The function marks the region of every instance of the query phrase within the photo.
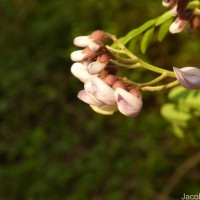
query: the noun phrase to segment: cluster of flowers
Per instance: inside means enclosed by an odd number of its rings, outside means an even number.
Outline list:
[[[115,59],[109,50],[104,46],[103,40],[108,37],[108,34],[100,30],[98,30],[87,36],[79,36],[74,39],[74,43],[76,46],[84,48],[83,50],[78,50],[71,53],[71,59],[75,62],[72,66],[71,69],[72,74],[84,83],[84,90],[81,90],[78,94],[78,98],[84,102],[90,105],[93,110],[99,113],[108,115],[113,113],[118,110],[124,115],[133,117],[137,116],[140,111],[142,107],[142,96],[138,89],[129,83],[124,79],[117,76],[117,66],[110,62],[111,59]]]
[[[171,33],[179,33],[183,31],[189,22],[190,24],[190,31],[195,31],[199,29],[200,27],[200,15],[199,11],[195,11],[190,9],[187,9],[187,6],[189,2],[189,0],[163,0],[162,2],[163,6],[168,7],[173,7],[172,10],[172,15],[177,16],[177,17],[170,27],[169,30]]]

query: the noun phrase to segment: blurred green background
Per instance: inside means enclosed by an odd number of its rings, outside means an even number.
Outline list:
[[[160,115],[160,106],[167,101],[167,92],[155,93],[144,92],[144,106],[140,115],[136,118],[128,118],[118,113],[111,116],[104,116],[97,114],[82,102],[77,99],[77,92],[83,88],[83,84],[73,77],[70,71],[71,64],[70,53],[77,49],[73,44],[73,38],[80,35],[86,35],[98,29],[102,29],[119,37],[148,20],[162,14],[166,9],[162,7],[161,1],[119,0],[96,1],[92,0],[51,0],[47,1],[31,0],[1,0],[0,9],[1,14],[0,23],[0,50],[0,157],[0,199],[5,200],[120,200],[143,200],[158,199],[161,192],[176,169],[187,159],[199,151],[199,130],[195,125],[186,130],[187,137],[181,140],[174,136],[169,124]],[[196,65],[200,61],[200,57],[194,58],[194,53],[198,51],[199,34],[195,35],[183,34],[179,36],[168,35],[162,43],[154,41],[146,57],[148,61],[165,68],[175,65],[179,67],[188,63]],[[200,192],[200,168],[195,165],[176,185],[170,195],[175,199],[179,199],[184,193],[195,194]],[[192,136],[194,131],[198,137],[195,140]],[[148,79],[148,72],[143,78]]]

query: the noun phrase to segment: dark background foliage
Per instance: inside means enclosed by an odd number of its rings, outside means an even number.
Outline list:
[[[118,36],[122,36],[132,29],[137,27],[146,21],[159,15],[165,10],[161,5],[161,1],[117,0],[98,1],[86,0],[51,0],[47,1],[31,0],[1,0],[0,9],[1,14],[0,23],[1,30],[0,35],[0,126],[0,199],[11,200],[42,200],[46,199],[51,200],[63,199],[70,200],[97,200],[156,199],[176,169],[187,159],[198,151],[200,145],[194,140],[178,139],[173,135],[169,124],[160,115],[160,106],[167,101],[165,93],[144,93],[144,106],[140,115],[136,118],[127,118],[118,113],[111,116],[102,116],[95,113],[87,106],[78,100],[76,96],[78,91],[82,89],[82,84],[71,75],[70,68],[70,53],[76,49],[72,43],[74,37],[81,35],[86,35],[97,29],[102,29]],[[163,43],[154,42],[147,53],[146,59],[155,64],[167,68],[173,64],[181,65],[191,62],[195,64],[200,58],[193,59],[194,52],[199,51],[195,41],[198,36],[183,35],[175,36],[168,35]],[[199,167],[196,166],[185,175],[172,191],[172,197],[179,198],[185,193],[198,193],[200,180]],[[186,135],[193,135],[193,130],[188,129]],[[190,46],[191,54],[186,54]],[[148,72],[143,78],[148,79]],[[198,128],[194,130],[198,133]]]

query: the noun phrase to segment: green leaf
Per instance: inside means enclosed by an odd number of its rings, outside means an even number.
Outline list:
[[[173,123],[176,123],[180,125],[180,126],[184,126],[187,125],[187,121],[191,119],[192,116],[188,113],[184,112],[183,111],[178,109],[176,105],[172,103],[168,103],[168,104],[163,105],[161,109],[161,113],[163,116],[164,117],[169,121]]]
[[[120,42],[125,45],[126,43],[130,41],[130,40],[143,32],[152,26],[156,23],[157,19],[153,19],[148,21],[138,28],[134,29],[131,31],[125,36],[121,38],[120,37]]]
[[[170,19],[168,20],[162,24],[161,25],[159,28],[158,33],[158,41],[161,42],[164,38],[168,32],[170,26],[173,20],[174,19]]]
[[[172,123],[173,130],[175,135],[179,138],[182,138],[180,139],[184,138],[184,133],[180,126],[178,124],[174,123]]]
[[[142,53],[145,53],[153,36],[155,28],[156,27],[153,27],[149,29],[144,33],[141,43],[140,48]]]
[[[171,90],[168,96],[170,100],[178,102],[180,104],[184,104],[186,106],[190,106],[191,108],[195,108],[200,109],[200,90],[188,90],[182,87],[182,86],[178,86]]]
[[[171,11],[168,11],[166,12],[158,18],[156,23],[155,26],[158,26],[168,20],[173,17]]]

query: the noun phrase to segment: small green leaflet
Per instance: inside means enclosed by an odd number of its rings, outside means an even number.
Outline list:
[[[166,12],[157,19],[155,26],[158,26],[168,20],[173,17],[171,11],[168,11]]]
[[[173,21],[172,17],[171,19],[168,20],[162,24],[161,25],[159,28],[158,32],[158,36],[156,37],[158,37],[158,41],[161,42],[164,38],[168,32],[170,26]]]
[[[153,27],[149,29],[144,33],[140,46],[140,48],[142,53],[145,53],[149,45],[154,33],[155,27]]]
[[[145,31],[147,29],[154,25],[156,23],[157,19],[153,19],[148,21],[138,28],[134,29],[131,31],[125,36],[121,38],[120,37],[120,42],[124,45],[128,42],[133,38]]]

